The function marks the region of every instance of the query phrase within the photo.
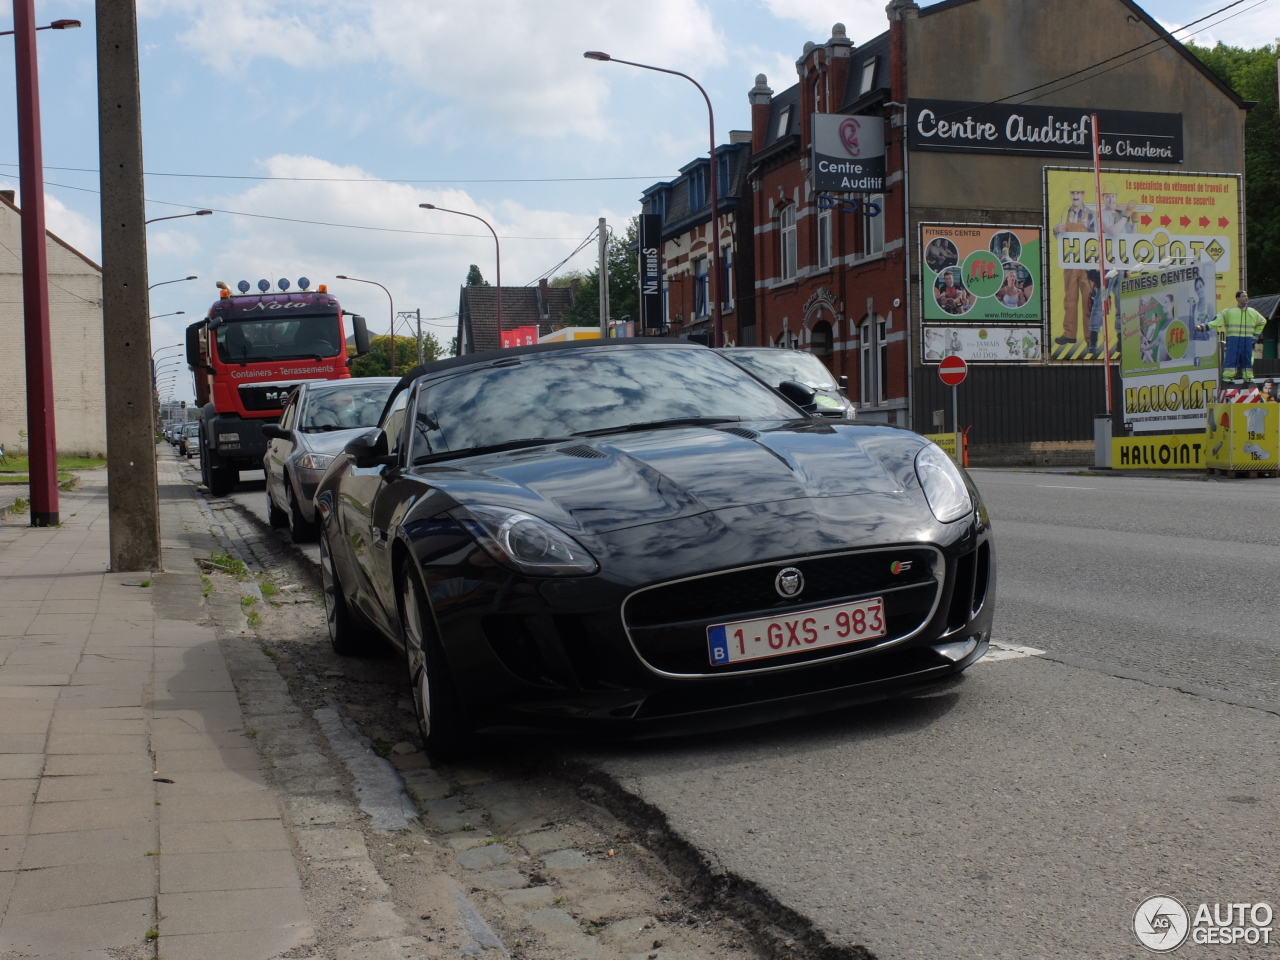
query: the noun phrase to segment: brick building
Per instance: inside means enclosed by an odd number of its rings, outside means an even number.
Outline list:
[[[56,445],[58,453],[68,455],[102,455],[106,448],[101,268],[51,232],[46,237]],[[8,452],[18,449],[27,424],[20,213],[11,190],[0,192],[0,338],[7,348],[0,353],[0,442]]]
[[[561,326],[565,315],[577,298],[577,281],[566,287],[550,286],[544,278],[537,286],[518,287],[502,286],[502,319],[501,330],[508,331],[523,327],[536,327],[541,337]],[[497,288],[489,285],[464,285],[461,289],[458,317],[457,342],[459,355],[496,349],[502,346],[497,311]]]

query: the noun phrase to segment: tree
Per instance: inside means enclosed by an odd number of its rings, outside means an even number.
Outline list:
[[[1247,114],[1245,129],[1245,205],[1248,234],[1247,251],[1249,287],[1255,295],[1280,292],[1280,114],[1278,110],[1276,61],[1280,53],[1280,43],[1249,49],[1219,44],[1211,48],[1186,45],[1196,56],[1243,99],[1258,102]]]
[[[352,377],[384,377],[390,375],[390,335],[371,337],[370,352],[357,358],[354,354],[354,347],[348,347]],[[396,336],[395,341],[396,375],[403,375],[417,365],[417,342],[414,336]],[[443,356],[441,346],[433,334],[423,333],[423,362],[430,362]]]
[[[612,320],[619,321],[625,316],[633,320],[639,320],[639,299],[637,239],[637,218],[632,217],[622,237],[615,234],[608,240],[607,257],[609,272],[610,314]],[[599,271],[598,267],[583,275],[576,271],[557,277],[550,282],[554,286],[567,286],[575,276],[580,279],[578,293],[574,304],[564,317],[565,325],[599,327]]]
[[[476,264],[471,264],[465,282],[465,286],[491,286],[483,277],[479,268]]]

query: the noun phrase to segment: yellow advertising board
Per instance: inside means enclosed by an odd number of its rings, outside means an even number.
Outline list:
[[[1173,470],[1204,469],[1207,464],[1208,447],[1205,434],[1158,434],[1127,437],[1112,437],[1112,469]]]
[[[937,434],[923,435],[927,439],[931,441],[941,448],[950,458],[958,464],[960,463],[959,447],[957,441],[957,434],[953,433],[945,433],[943,434]]]
[[[1120,332],[1116,299],[1124,275],[1164,263],[1196,265],[1203,276],[1215,275],[1213,314],[1234,303],[1234,292],[1239,288],[1242,228],[1240,177],[1234,174],[1189,174],[1126,170],[1102,170],[1102,203],[1099,207],[1092,168],[1045,167],[1046,276],[1049,328],[1046,356],[1050,361],[1077,362],[1103,359],[1106,339],[1102,328],[1103,300],[1111,300],[1106,313],[1112,358],[1119,358]],[[1104,237],[1107,272],[1117,271],[1108,281],[1106,297],[1101,296],[1099,226]]]
[[[1275,471],[1280,465],[1280,403],[1217,403],[1209,405],[1207,419],[1208,431],[1206,441],[1208,448],[1207,468],[1238,472],[1263,471]]]

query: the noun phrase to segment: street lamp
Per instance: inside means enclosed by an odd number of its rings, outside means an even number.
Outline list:
[[[497,306],[498,331],[502,330],[503,311],[502,306],[502,293],[500,259],[500,244],[495,230],[485,219],[474,214],[443,208],[427,203],[421,203],[420,208],[454,214],[472,218],[479,221],[485,225],[493,235],[495,243]]]
[[[389,290],[381,284],[374,281],[357,278],[339,274],[336,278],[356,282],[362,282],[378,286],[387,294],[390,304],[391,325],[390,330],[390,375],[395,376],[395,314],[393,298]]]
[[[15,37],[15,55],[21,218],[21,235],[26,393],[29,453],[30,522],[32,526],[55,526],[59,523],[56,457],[56,442],[50,326],[41,126],[40,120],[36,32],[45,29],[63,30],[81,27],[78,20],[57,20],[43,27],[35,26],[35,0],[13,0],[13,30],[0,33]]]
[[[713,299],[712,307],[713,323],[713,347],[723,347],[722,314],[720,288],[723,279],[722,274],[718,217],[718,173],[716,159],[715,125],[713,109],[709,96],[703,87],[690,76],[682,72],[612,57],[607,53],[600,51],[587,51],[582,55],[587,59],[625,64],[648,70],[679,76],[694,84],[702,95],[707,105],[709,119],[710,141],[710,182],[711,230],[713,273],[709,292]]]
[[[160,282],[149,285],[148,290],[150,290],[162,285],[199,279],[198,276],[192,275],[186,277],[173,280]]]
[[[182,315],[186,312],[180,310],[175,312],[159,315],[154,315],[148,318],[150,320],[158,319],[160,318],[177,315]]]
[[[195,216],[207,216],[213,214],[213,210],[203,209],[191,213],[153,218],[144,221],[144,226],[148,224],[165,220],[177,219]]]

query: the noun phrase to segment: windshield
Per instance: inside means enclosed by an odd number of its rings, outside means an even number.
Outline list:
[[[803,351],[788,349],[753,350],[732,349],[724,351],[724,355],[771,385],[775,386],[786,380],[796,380],[816,389],[834,390],[838,387],[827,367],[816,356]]]
[[[264,319],[260,321],[225,321],[216,330],[218,356],[222,363],[250,363],[335,357],[344,349],[337,315],[292,317],[286,319]]]
[[[321,432],[326,430],[376,427],[387,399],[397,380],[386,379],[378,381],[344,380],[322,387],[313,387],[309,390],[304,408],[299,419],[298,428],[304,432]]]
[[[631,426],[680,420],[791,420],[801,415],[771,390],[710,350],[673,348],[595,348],[527,355],[508,365],[469,370],[424,387],[418,399],[412,450],[413,458],[511,443],[515,441],[624,430]]]

